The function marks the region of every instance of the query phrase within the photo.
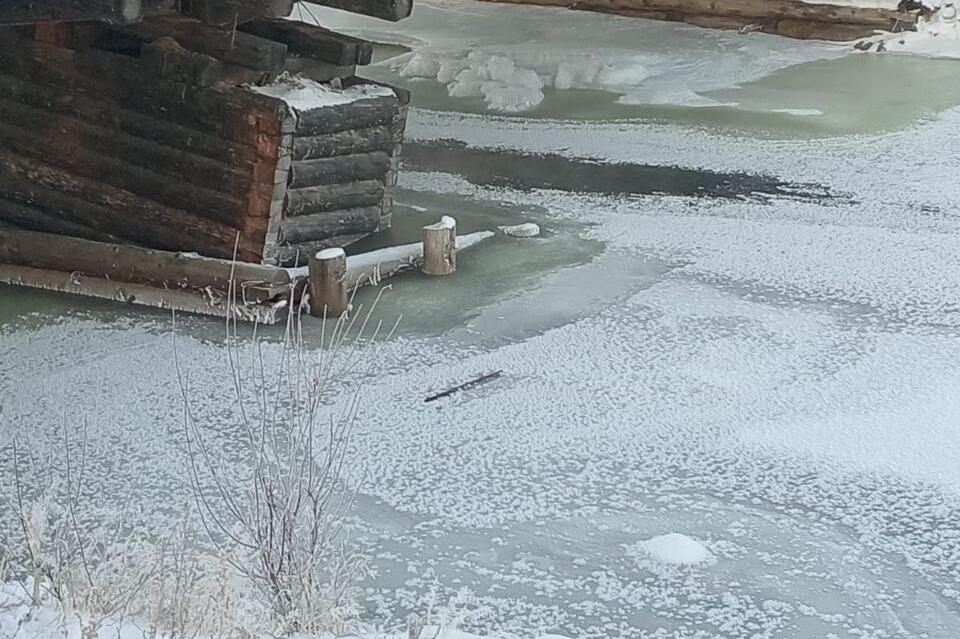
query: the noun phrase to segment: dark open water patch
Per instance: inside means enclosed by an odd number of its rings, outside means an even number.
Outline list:
[[[551,189],[571,192],[622,195],[665,195],[763,200],[772,197],[812,201],[835,200],[838,196],[822,185],[789,183],[770,176],[738,172],[718,172],[710,170],[628,163],[607,163],[555,154],[520,154],[510,151],[471,148],[459,141],[441,140],[434,142],[413,142],[403,145],[403,169],[418,171],[439,171],[458,174],[476,185],[514,188],[518,190]]]

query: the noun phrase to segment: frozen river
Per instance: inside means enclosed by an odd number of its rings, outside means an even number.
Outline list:
[[[460,256],[460,270],[452,279],[398,278],[376,312],[387,320],[402,315],[399,334],[365,353],[376,365],[349,381],[361,386],[362,408],[351,459],[355,475],[365,477],[356,508],[356,538],[371,552],[375,572],[366,585],[366,615],[373,623],[400,624],[407,614],[459,602],[450,613],[466,630],[533,637],[554,633],[572,637],[954,639],[960,635],[960,179],[960,64],[848,53],[838,47],[552,10],[424,1],[409,24],[390,28],[343,15],[337,27],[440,57],[457,45],[512,59],[556,84],[559,53],[609,32],[603,66],[647,71],[621,74],[619,86],[543,87],[543,101],[524,113],[492,113],[484,95],[453,98],[438,80],[400,77],[412,54],[387,46],[372,73],[415,90],[394,230],[365,246],[410,241],[424,223],[452,213],[464,232],[534,220],[546,230],[540,239],[497,238]],[[88,420],[99,491],[126,496],[132,482],[144,513],[187,499],[177,383],[167,315],[0,287],[0,458],[8,458],[13,434],[53,447],[62,421]],[[228,456],[234,451],[220,323],[183,318],[178,346],[196,398]],[[694,564],[662,562],[644,541],[674,532],[699,541],[709,556]],[[487,372],[503,370],[502,378],[439,402],[424,403],[426,395]],[[314,345],[320,328],[315,321],[304,328]],[[0,485],[9,484],[10,467],[2,465]]]

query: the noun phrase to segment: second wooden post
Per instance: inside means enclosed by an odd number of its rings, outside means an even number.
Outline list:
[[[423,243],[423,272],[428,275],[447,275],[456,272],[456,222],[454,218],[444,215],[439,223],[423,227],[424,234]]]
[[[309,311],[312,316],[319,317],[340,317],[348,308],[348,300],[346,286],[346,254],[342,248],[333,248],[320,251],[310,258],[308,279],[310,296],[309,303]]]

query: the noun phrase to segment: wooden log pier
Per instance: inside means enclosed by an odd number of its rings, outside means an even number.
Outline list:
[[[295,0],[13,0],[0,4],[0,226],[62,236],[65,241],[99,241],[121,246],[275,267],[305,264],[320,249],[341,246],[389,225],[409,94],[356,77],[356,68],[371,63],[373,44],[317,26],[288,20]],[[91,246],[82,244],[76,269],[64,262],[74,253],[58,243],[56,264],[35,257],[29,262],[5,234],[0,237],[0,267],[10,267],[2,279],[61,289],[58,273],[77,271],[85,278],[111,278],[80,257]],[[342,8],[393,20],[409,16],[410,0],[363,0]],[[130,285],[156,287],[166,271],[158,267],[152,281],[118,279]],[[54,271],[46,281],[34,271]]]

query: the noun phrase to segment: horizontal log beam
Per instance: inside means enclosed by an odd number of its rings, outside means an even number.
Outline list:
[[[210,288],[219,292],[227,292],[231,281],[236,282],[239,298],[245,290],[247,299],[262,301],[283,294],[290,282],[287,271],[281,268],[144,248],[27,231],[0,231],[0,263],[15,264],[43,269],[76,272],[115,281],[146,284],[163,288],[204,290]]]
[[[382,202],[386,188],[381,180],[361,180],[352,182],[288,190],[286,216],[293,217],[343,209],[359,208],[378,205]]]
[[[330,237],[323,240],[310,241],[279,246],[277,253],[277,263],[283,266],[295,267],[307,264],[309,256],[327,248],[344,247],[354,243],[368,236],[369,232]],[[297,290],[302,291],[302,281]]]
[[[315,25],[288,20],[255,20],[239,25],[241,31],[285,44],[290,53],[338,66],[367,65],[372,62],[373,45],[368,41],[336,33]]]
[[[399,21],[411,16],[413,0],[310,0],[316,4],[332,8],[370,16],[389,21]]]
[[[144,168],[130,163],[113,152],[102,153],[86,149],[74,141],[68,130],[65,136],[54,129],[46,136],[35,130],[14,127],[0,122],[0,145],[25,157],[30,157],[78,176],[121,189],[162,206],[168,206],[190,212],[198,216],[238,227],[244,223],[247,213],[246,203],[239,198],[201,187],[183,184],[163,173],[164,167]]]
[[[281,236],[283,244],[294,244],[305,242],[323,240],[335,236],[370,233],[378,228],[380,220],[380,207],[365,207],[356,209],[333,211],[290,218],[284,221],[282,228]]]
[[[293,141],[292,158],[296,161],[319,159],[343,155],[376,151],[392,152],[393,148],[402,141],[402,134],[390,125],[379,125],[365,128],[352,129],[316,136],[296,136]]]
[[[374,98],[366,98],[347,104],[317,108],[301,113],[297,129],[297,136],[315,136],[349,130],[390,124],[397,115],[399,108],[399,101],[396,97],[386,96]]]
[[[244,23],[249,20],[260,18],[282,18],[290,15],[297,0],[180,0],[180,4],[182,13],[201,20],[208,24],[226,27]]]
[[[172,9],[172,3],[168,0],[4,0],[0,5],[0,24],[23,24],[41,22],[68,21],[103,21],[121,24],[132,23],[141,20],[146,16],[153,15]]]
[[[283,69],[287,54],[287,46],[283,43],[232,29],[224,29],[209,25],[195,19],[181,16],[152,18],[137,24],[122,27],[123,31],[134,35],[148,41],[152,41],[167,37],[173,38],[185,49],[210,56],[221,61],[268,74],[279,74]]]
[[[229,87],[197,87],[160,78],[152,78],[139,60],[122,55],[91,49],[80,51],[35,45],[31,50],[0,50],[0,71],[38,84],[62,99],[74,99],[77,95],[94,97],[112,103],[111,109],[123,108],[257,148],[264,136],[279,136],[281,119],[288,110],[282,101],[239,88]]]
[[[378,151],[374,152],[354,154],[322,159],[293,162],[291,170],[292,174],[290,188],[295,189],[340,183],[355,180],[383,180],[390,168],[390,157],[386,152]]]
[[[165,206],[101,182],[73,174],[39,161],[21,156],[0,147],[0,191],[4,196],[104,232],[123,237],[139,244],[157,248],[198,252],[211,257],[232,257],[238,230],[227,225],[198,217],[188,212]],[[259,262],[263,251],[263,232],[256,236],[241,233],[238,258],[244,261]]]
[[[136,283],[116,282],[106,279],[59,271],[53,271],[18,265],[0,264],[0,283],[10,284],[143,306],[223,318],[227,317],[263,324],[276,324],[284,315],[290,302],[284,301],[267,304],[231,305],[222,297],[190,290],[171,290]]]
[[[108,242],[123,243],[122,239],[105,232],[97,230],[76,222],[71,221],[29,205],[0,198],[0,220],[25,230],[71,236],[85,239]]]

